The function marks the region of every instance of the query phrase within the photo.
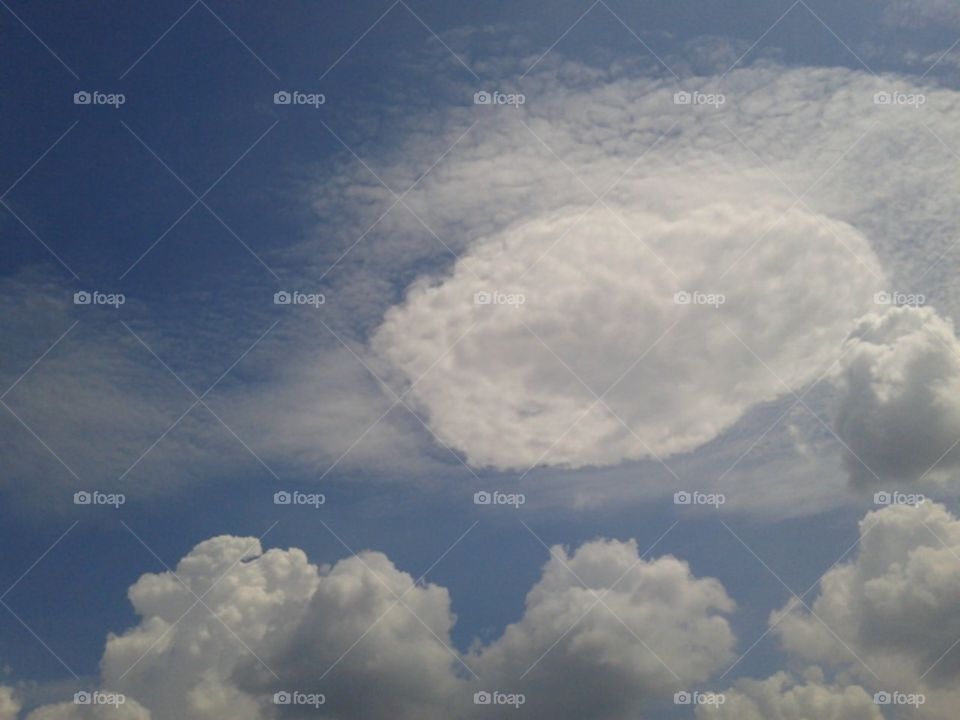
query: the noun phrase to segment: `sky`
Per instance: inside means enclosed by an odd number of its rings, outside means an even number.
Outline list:
[[[0,164],[0,720],[223,720],[535,717],[893,720],[954,718],[960,684],[960,343],[956,331],[960,173],[960,4],[954,0],[745,1],[315,2],[61,5],[0,0],[3,153]]]

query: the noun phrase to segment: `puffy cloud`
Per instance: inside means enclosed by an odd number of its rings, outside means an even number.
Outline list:
[[[824,684],[821,675],[814,670],[804,683],[798,683],[788,673],[780,672],[764,680],[745,679],[737,682],[735,688],[723,692],[724,702],[718,706],[698,705],[697,718],[714,718],[718,720],[806,720],[813,717],[819,720],[883,720],[883,715],[870,694],[862,687],[855,685],[840,686]]]
[[[867,514],[860,524],[860,543],[857,557],[830,570],[820,581],[820,593],[810,605],[812,612],[789,605],[770,618],[785,650],[797,658],[842,670],[878,690],[925,694],[922,717],[953,718],[960,693],[955,689],[960,672],[960,654],[954,651],[960,631],[957,603],[960,591],[960,521],[940,504],[929,502],[916,506],[892,506]]]
[[[222,536],[203,542],[178,563],[175,573],[145,574],[130,589],[129,596],[141,620],[133,629],[109,637],[101,666],[103,685],[127,694],[130,720],[151,720],[301,717],[302,707],[273,705],[272,694],[283,690],[323,694],[322,716],[337,719],[364,718],[481,717],[489,708],[473,705],[473,694],[480,690],[524,693],[527,698],[517,717],[620,718],[650,702],[661,702],[685,682],[701,681],[731,660],[734,639],[725,616],[734,606],[717,580],[694,578],[686,564],[671,557],[641,560],[634,542],[596,540],[571,553],[558,546],[528,595],[524,615],[497,640],[461,655],[452,650],[450,632],[455,620],[445,588],[416,582],[381,553],[368,551],[330,566],[312,566],[300,549],[262,551],[257,539]],[[66,704],[41,708],[31,720],[95,717]]]
[[[635,542],[597,541],[584,545],[571,556],[557,546],[539,581],[528,594],[523,619],[507,627],[502,637],[476,653],[476,671],[488,686],[527,693],[526,711],[530,717],[617,718],[632,716],[649,700],[662,698],[688,683],[702,681],[732,660],[734,638],[724,614],[733,611],[733,603],[716,579],[694,579],[687,564],[669,556],[650,562],[639,560]]]
[[[86,705],[67,702],[44,706],[33,711],[27,715],[26,720],[151,720],[151,714],[136,701],[125,698],[123,704],[116,705],[108,704],[90,704]]]
[[[572,212],[530,220],[483,241],[463,255],[449,276],[417,282],[402,305],[389,311],[373,343],[410,382],[426,373],[447,348],[464,339],[412,390],[441,439],[464,452],[473,465],[522,470],[541,462],[566,466],[603,465],[654,455],[665,456],[692,450],[731,426],[749,407],[805,385],[826,369],[854,319],[868,308],[878,281],[860,269],[856,254],[880,272],[866,239],[851,227],[795,209],[784,212],[758,192],[747,202],[709,204],[674,218],[639,208],[651,200],[641,195],[633,207]],[[522,296],[523,305],[478,305],[474,298],[483,292]],[[724,296],[720,307],[675,302],[678,292]],[[765,242],[751,248],[764,228],[772,228]],[[601,405],[594,398],[609,391]]]
[[[14,691],[11,687],[0,686],[0,720],[17,720],[18,714],[21,706],[19,701],[14,695]]]
[[[926,477],[943,480],[960,462],[960,347],[952,322],[939,316],[932,308],[892,308],[882,315],[868,315],[861,320],[847,341],[841,365],[836,378],[840,391],[837,399],[836,430],[852,452],[845,457],[851,479],[862,484],[897,481],[914,482]]]

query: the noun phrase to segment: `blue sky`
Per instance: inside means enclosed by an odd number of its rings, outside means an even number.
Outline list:
[[[214,4],[176,6],[2,4],[4,70],[0,299],[3,470],[0,474],[0,669],[0,720],[75,718],[476,717],[475,691],[523,693],[516,717],[772,717],[941,718],[954,706],[956,594],[960,565],[955,476],[960,462],[960,343],[955,334],[957,106],[959,11],[949,2],[567,2]],[[212,613],[178,622],[182,588],[216,598]],[[274,692],[325,692],[321,710],[276,706]],[[75,691],[124,692],[126,708],[75,704]],[[320,508],[275,505],[276,491],[325,494]],[[124,495],[121,508],[75,504],[77,491]],[[523,494],[521,507],[476,504],[476,491]],[[677,704],[675,692],[721,693],[722,706]],[[264,554],[234,566],[235,546],[261,536]],[[205,567],[231,567],[246,579],[211,587]],[[121,105],[75,103],[76,92],[122,94]],[[322,104],[277,104],[280,91],[323,95]],[[81,292],[123,296],[120,306],[76,303]],[[314,304],[276,304],[278,291],[323,298]],[[396,587],[415,599],[408,615],[390,607]],[[626,557],[643,577],[612,583]],[[702,508],[679,505],[676,492],[700,493]],[[895,692],[924,694],[923,707],[897,702]],[[476,92],[500,93],[504,104],[475,104]],[[876,629],[893,621],[915,629],[888,635]],[[582,613],[599,590],[612,604]],[[779,618],[796,593],[806,604]],[[299,576],[299,550],[313,564]]]

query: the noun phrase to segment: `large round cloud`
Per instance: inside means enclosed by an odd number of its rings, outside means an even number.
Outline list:
[[[756,196],[736,202],[707,203],[675,214],[654,209],[666,201],[653,194],[637,199],[636,205],[577,209],[534,217],[476,243],[445,277],[423,279],[409,289],[405,302],[389,311],[374,340],[374,346],[409,383],[425,375],[411,393],[441,440],[464,453],[471,465],[523,470],[541,462],[565,466],[606,465],[652,455],[665,456],[694,449],[732,425],[751,406],[801,387],[826,369],[856,317],[870,307],[881,271],[866,239],[852,227],[796,208],[783,211],[782,199],[756,188]]]

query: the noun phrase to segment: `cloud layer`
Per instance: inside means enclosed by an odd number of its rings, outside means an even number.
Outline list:
[[[317,567],[299,549],[262,551],[256,539],[221,536],[202,542],[169,573],[143,575],[130,589],[130,598],[141,620],[135,628],[108,638],[102,662],[102,687],[127,694],[129,720],[171,720],[187,717],[202,720],[314,717],[315,709],[273,705],[274,692],[323,693],[322,717],[343,719],[480,717],[491,708],[473,704],[474,692],[524,693],[526,701],[514,714],[518,717],[619,718],[649,703],[662,702],[685,683],[702,681],[732,660],[733,636],[725,616],[734,606],[717,580],[693,578],[686,564],[669,556],[650,561],[640,558],[634,542],[595,540],[570,553],[557,546],[527,598],[523,617],[488,646],[477,645],[464,655],[453,650],[449,632],[455,621],[448,592],[440,586],[416,581],[381,553],[368,551],[329,566]],[[68,706],[50,706],[35,711],[30,720],[73,719]]]

